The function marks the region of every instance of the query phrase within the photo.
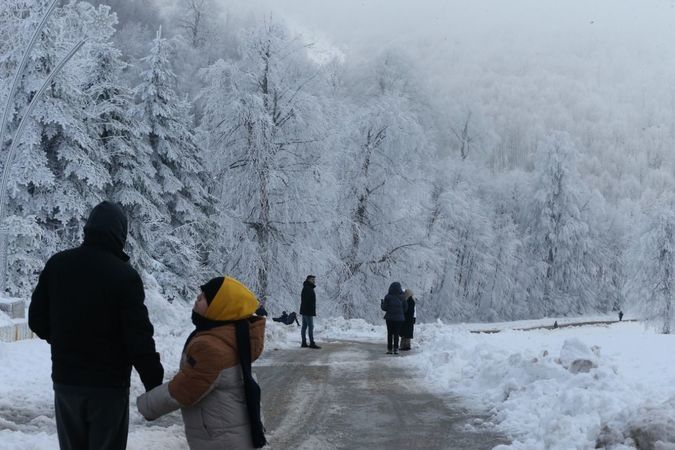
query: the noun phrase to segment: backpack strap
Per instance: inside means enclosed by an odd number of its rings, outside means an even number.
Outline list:
[[[260,418],[260,407],[261,391],[259,386],[252,376],[251,369],[250,328],[249,320],[245,319],[236,322],[235,329],[237,345],[243,377],[246,401],[251,431],[251,435],[254,448],[263,448],[267,443],[264,433],[265,430]]]

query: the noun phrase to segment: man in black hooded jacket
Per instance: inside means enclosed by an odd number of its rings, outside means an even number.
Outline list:
[[[132,365],[137,371],[147,391],[163,382],[163,370],[153,337],[154,330],[144,303],[144,290],[141,278],[128,262],[129,258],[123,251],[127,235],[127,220],[123,211],[115,204],[105,201],[93,208],[84,229],[84,240],[81,246],[54,254],[46,263],[32,296],[29,312],[29,327],[40,337],[50,343],[52,359],[52,376],[55,394],[55,415],[60,449],[126,449],[129,415],[129,388]]]
[[[301,347],[306,348],[320,349],[321,347],[315,343],[313,334],[314,328],[314,318],[316,315],[316,298],[314,290],[316,283],[316,277],[313,275],[308,275],[303,284],[303,288],[301,294],[301,300],[300,313],[302,317],[301,337],[302,339]],[[307,345],[306,335],[309,330],[309,336],[310,344]]]

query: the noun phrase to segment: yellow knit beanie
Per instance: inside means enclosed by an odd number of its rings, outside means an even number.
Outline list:
[[[205,315],[207,319],[218,321],[231,321],[243,319],[251,316],[258,309],[259,303],[254,294],[243,284],[237,280],[231,277],[224,277],[222,284],[211,301]]]

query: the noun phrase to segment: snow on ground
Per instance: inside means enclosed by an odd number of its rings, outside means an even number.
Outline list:
[[[554,319],[513,323],[448,325],[439,323],[417,325],[412,350],[401,360],[418,372],[420,381],[436,392],[457,394],[465,398],[469,406],[488,410],[494,414],[494,422],[513,438],[513,449],[591,449],[598,445],[617,450],[636,447],[636,442],[651,442],[651,448],[675,449],[675,354],[672,350],[675,337],[656,334],[636,322],[542,330],[515,331],[510,329],[553,324]],[[0,344],[0,449],[57,449],[48,345],[38,339]],[[156,341],[168,378],[175,373],[185,339],[192,329],[189,304],[167,304],[159,295],[149,292],[147,302],[156,331]],[[131,392],[129,449],[161,448],[165,450],[184,449],[186,445],[179,412],[149,424],[135,411],[135,398],[144,390],[134,371]],[[318,343],[334,340],[380,341],[385,351],[386,333],[384,323],[373,325],[361,320],[327,319],[320,317],[316,319],[315,336]],[[300,326],[274,323],[270,317],[266,334],[266,352],[300,347]],[[505,331],[492,334],[474,334],[470,330],[498,328]],[[576,359],[588,360],[587,367],[572,363]],[[607,319],[603,317],[585,317],[581,321]],[[568,369],[572,366],[581,369],[577,374]],[[557,319],[561,325],[569,320]]]
[[[675,355],[672,350],[675,337],[656,334],[637,322],[611,325],[563,328],[551,330],[508,331],[492,334],[470,334],[465,326],[458,327],[427,324],[417,327],[415,342],[420,349],[412,355],[410,362],[418,367],[433,388],[441,392],[454,391],[475,406],[489,409],[496,415],[495,419],[513,438],[512,449],[587,449],[596,447],[621,449],[635,447],[636,443],[652,442],[647,448],[675,448]],[[585,358],[594,366],[587,372],[573,373],[567,368],[575,358]],[[552,319],[540,323],[551,325]]]

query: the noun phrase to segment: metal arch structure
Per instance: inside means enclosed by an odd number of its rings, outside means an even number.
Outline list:
[[[39,90],[35,93],[22,118],[12,139],[3,164],[3,174],[0,182],[0,225],[3,221],[6,213],[6,193],[10,170],[19,140],[28,119],[38,101],[55,76],[61,71],[63,67],[84,44],[86,39],[79,42],[66,54],[43,82]],[[40,23],[34,32],[29,43],[22,56],[21,62],[15,74],[7,99],[0,126],[0,150],[4,148],[5,140],[4,135],[13,100],[20,80],[22,76],[30,54],[34,47],[37,39],[60,0],[53,0],[47,9]],[[7,276],[7,232],[0,226],[0,294],[5,293]]]

